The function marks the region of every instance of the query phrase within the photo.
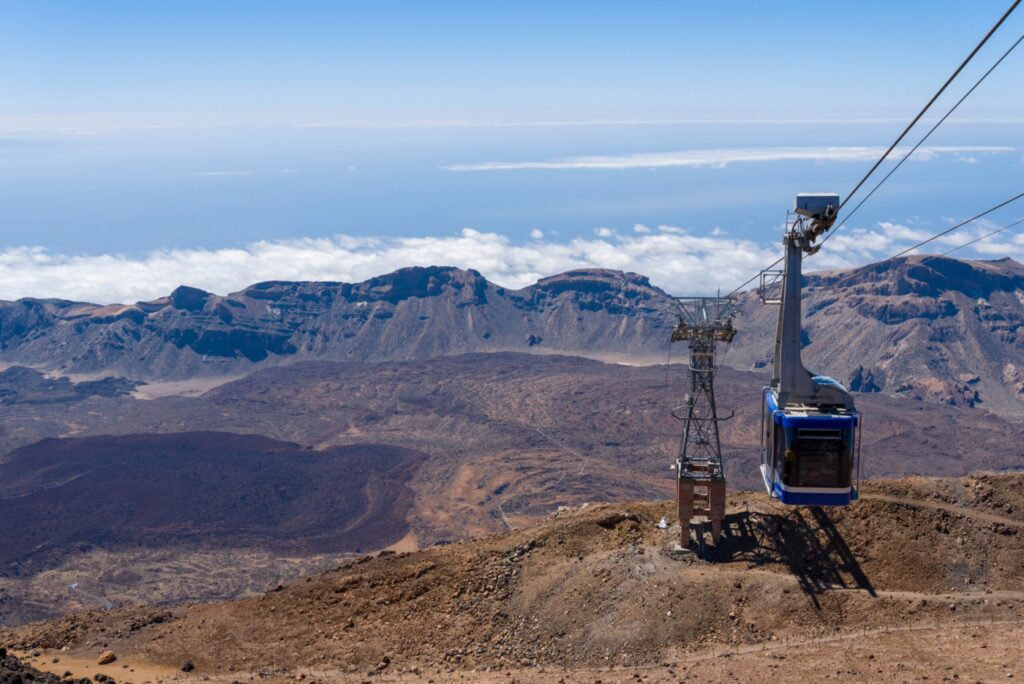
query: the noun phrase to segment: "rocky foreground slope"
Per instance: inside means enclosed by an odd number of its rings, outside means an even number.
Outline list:
[[[36,682],[40,684],[58,684],[66,678],[53,673],[43,672],[23,662],[12,654],[8,653],[5,647],[0,647],[0,684],[25,684],[29,682]]]
[[[135,609],[79,614],[62,620],[4,631],[0,638],[19,649],[40,649],[39,663],[55,654],[88,670],[100,649],[112,648],[125,666],[162,672],[168,681],[185,661],[216,682],[249,677],[338,680],[435,678],[507,681],[506,674],[528,680],[696,677],[710,681],[763,680],[818,681],[836,676],[857,681],[882,681],[894,678],[970,679],[1024,675],[1019,649],[1010,648],[1024,620],[1024,475],[981,475],[957,479],[909,479],[869,483],[858,505],[834,510],[784,508],[755,493],[730,496],[725,539],[719,548],[696,554],[672,549],[678,530],[658,528],[659,519],[672,516],[670,503],[595,505],[557,513],[542,524],[470,542],[362,559],[257,598],[173,609]],[[956,653],[942,653],[955,639]]]

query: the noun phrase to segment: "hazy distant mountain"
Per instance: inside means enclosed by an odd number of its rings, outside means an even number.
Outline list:
[[[102,306],[56,300],[24,300],[0,303],[0,363],[27,365],[56,372],[122,376],[147,381],[240,374],[259,367],[282,365],[305,360],[363,361],[420,359],[474,352],[518,351],[573,354],[656,363],[665,361],[673,317],[667,307],[670,297],[639,274],[585,269],[547,278],[521,290],[507,290],[488,281],[475,271],[433,267],[404,269],[357,284],[321,282],[265,282],[226,297],[183,286],[164,298],[132,305]],[[1024,412],[1024,266],[1014,261],[964,261],[934,256],[913,256],[845,271],[810,273],[805,280],[805,361],[812,370],[832,375],[860,392],[879,391],[1008,413]],[[742,295],[737,338],[723,351],[722,362],[742,369],[760,369],[770,365],[777,308],[762,305],[753,292]]]

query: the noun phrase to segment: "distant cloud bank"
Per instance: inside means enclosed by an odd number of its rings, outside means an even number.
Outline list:
[[[706,294],[729,291],[777,258],[778,246],[733,238],[719,228],[700,235],[678,226],[636,226],[622,233],[606,227],[595,229],[593,238],[556,241],[536,231],[528,242],[518,243],[503,234],[466,229],[453,236],[388,238],[342,236],[252,243],[239,248],[162,250],[138,256],[114,254],[86,255],[57,255],[39,247],[17,247],[0,250],[0,300],[25,297],[60,298],[100,303],[131,302],[157,298],[184,284],[225,295],[253,283],[268,280],[321,280],[354,282],[409,266],[444,265],[476,269],[493,282],[517,289],[546,276],[578,268],[606,268],[638,272],[650,277],[653,283],[674,294]],[[813,270],[847,267],[881,259],[937,230],[883,222],[874,228],[843,229],[807,267]],[[1024,235],[1011,233],[976,244],[970,254],[1024,258]],[[968,231],[958,231],[933,244],[934,251],[943,251],[991,230],[997,225],[980,221]]]
[[[659,153],[647,153],[605,156],[578,156],[539,161],[487,162],[448,165],[441,168],[449,171],[462,172],[514,170],[567,170],[571,169],[614,170],[677,167],[723,167],[735,163],[790,161],[873,161],[886,151],[884,147],[789,147],[733,148],[693,150]],[[930,160],[942,155],[953,155],[965,162],[977,161],[973,155],[1015,152],[1016,148],[1003,146],[934,146],[918,148],[911,160]],[[890,157],[897,159],[908,152],[909,148],[896,148]]]

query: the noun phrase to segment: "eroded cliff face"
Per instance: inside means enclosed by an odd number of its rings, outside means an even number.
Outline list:
[[[805,277],[804,302],[805,364],[814,371],[832,375],[859,391],[880,391],[958,405],[983,407],[1001,414],[1024,412],[1018,369],[1024,367],[1024,266],[1010,259],[988,262],[959,260],[935,256],[911,256],[846,271],[811,273]],[[738,335],[724,355],[724,362],[742,368],[764,368],[771,362],[771,346],[764,341],[773,339],[777,308],[762,306],[752,293],[744,297]]]

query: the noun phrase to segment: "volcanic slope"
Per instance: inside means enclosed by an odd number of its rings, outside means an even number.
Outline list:
[[[366,444],[391,445],[426,453],[407,484],[415,494],[409,525],[420,543],[429,544],[489,533],[545,515],[557,507],[595,500],[660,499],[672,495],[670,465],[681,429],[668,413],[669,404],[683,400],[687,380],[685,366],[636,367],[561,356],[495,353],[402,362],[360,363],[310,362],[262,370],[196,398],[170,397],[150,401],[101,397],[70,403],[0,406],[4,441],[13,445],[31,443],[47,435],[89,435],[113,432],[168,433],[186,429],[255,434],[319,449]],[[864,476],[959,475],[974,471],[1016,469],[1024,466],[1024,426],[982,411],[876,394],[861,394],[857,401],[864,418]],[[716,383],[720,408],[736,411],[736,417],[723,425],[723,443],[730,486],[741,490],[759,487],[758,459],[762,374],[722,368]]]
[[[521,354],[484,354],[373,366],[319,362],[268,370],[211,391],[205,398],[232,415],[259,417],[277,411],[308,418],[288,428],[297,432],[274,435],[287,440],[312,439],[317,446],[364,440],[421,448],[431,454],[410,484],[418,494],[413,529],[424,544],[499,530],[510,519],[518,525],[563,505],[595,500],[633,500],[671,496],[671,464],[681,427],[666,410],[672,400],[682,401],[688,380],[685,366],[633,367],[568,357],[539,357]],[[959,475],[982,469],[1016,469],[1024,466],[1024,427],[985,412],[873,394],[858,396],[864,420],[864,476]],[[721,369],[717,386],[719,405],[736,411],[735,419],[722,425],[729,486],[749,490],[760,486],[758,469],[761,374]]]
[[[755,493],[730,496],[723,543],[703,555],[672,549],[679,529],[659,530],[658,519],[672,516],[670,503],[594,505],[553,515],[542,524],[482,539],[410,553],[364,558],[263,597],[161,611],[138,609],[88,613],[2,632],[2,639],[21,649],[42,649],[37,666],[62,647],[71,661],[92,663],[99,648],[112,648],[128,667],[172,668],[188,660],[197,674],[218,682],[257,674],[268,679],[362,680],[371,671],[380,681],[449,680],[462,675],[478,681],[503,681],[510,675],[525,681],[663,679],[815,682],[834,677],[857,681],[927,678],[1003,680],[1024,674],[1018,640],[1024,633],[1024,475],[979,475],[956,479],[913,479],[867,483],[861,502],[845,509],[784,508]]]
[[[634,367],[560,356],[496,353],[403,362],[361,363],[310,362],[260,371],[195,398],[175,397],[143,401],[124,396],[79,396],[60,383],[35,388],[32,403],[0,404],[0,443],[28,443],[0,461],[0,519],[18,522],[0,543],[0,622],[15,623],[124,602],[168,603],[245,595],[327,566],[341,553],[375,551],[397,542],[404,549],[479,536],[534,523],[561,506],[594,501],[656,500],[672,496],[671,464],[681,428],[666,409],[685,394],[686,366]],[[959,475],[978,470],[1014,470],[1024,466],[1024,426],[983,411],[868,393],[857,398],[864,418],[864,476]],[[738,411],[722,428],[728,481],[733,490],[760,487],[757,465],[761,375],[723,368],[718,377],[719,406]],[[346,544],[328,543],[346,526]],[[51,434],[77,436],[37,441]]]
[[[400,447],[369,444],[336,447],[318,451],[257,436],[209,432],[115,436],[43,441],[13,452],[0,466],[0,509],[5,529],[0,542],[0,622],[51,616],[76,605],[89,605],[94,593],[107,601],[143,599],[154,601],[234,596],[323,565],[324,560],[393,544],[408,533],[407,518],[414,498],[406,483],[426,455]],[[306,559],[294,563],[274,559]]]

